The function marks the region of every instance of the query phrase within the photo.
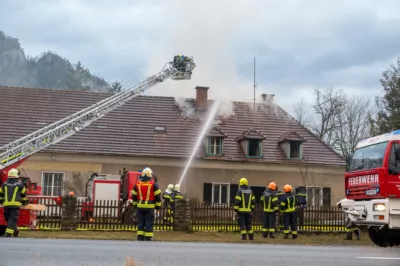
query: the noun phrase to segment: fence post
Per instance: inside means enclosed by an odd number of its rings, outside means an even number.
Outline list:
[[[174,223],[174,230],[177,231],[188,231],[191,229],[190,226],[190,203],[188,199],[175,199]]]
[[[76,230],[77,226],[77,216],[76,218],[77,212],[76,213],[77,206],[77,199],[74,195],[73,197],[69,196],[65,196],[62,198],[61,207],[61,230]]]

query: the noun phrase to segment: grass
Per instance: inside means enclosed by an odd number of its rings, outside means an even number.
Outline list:
[[[246,243],[269,244],[289,244],[312,245],[356,245],[363,246],[372,244],[367,234],[362,233],[361,240],[357,241],[357,240],[348,241],[344,240],[344,234],[321,234],[317,235],[307,234],[300,234],[297,240],[287,239],[283,239],[283,235],[277,234],[277,239],[262,238],[261,234],[257,233],[256,232],[254,241],[241,241],[239,233],[223,232],[193,232],[189,233],[183,232],[161,232],[154,232],[155,237],[154,238],[155,241],[168,241],[191,242],[204,242],[227,243]],[[64,239],[83,239],[106,240],[127,240],[131,241],[136,239],[136,233],[123,231],[119,232],[115,232],[81,231],[20,231],[20,237],[25,238],[41,238]]]

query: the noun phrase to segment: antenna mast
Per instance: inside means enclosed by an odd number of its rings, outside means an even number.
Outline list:
[[[253,104],[255,110],[256,100],[256,59],[254,56],[254,85],[253,98],[254,96],[253,100]]]

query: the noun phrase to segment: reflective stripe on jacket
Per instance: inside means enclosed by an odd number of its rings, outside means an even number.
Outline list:
[[[24,185],[22,183],[15,179],[8,179],[2,186],[0,189],[0,203],[2,203],[4,207],[17,207],[21,206],[21,201],[27,201],[26,193],[26,189]]]
[[[264,212],[274,212],[278,210],[278,198],[275,192],[275,191],[268,189],[264,191],[262,196],[261,197],[260,201],[263,205],[263,208]]]
[[[284,212],[294,212],[296,209],[296,196],[291,193],[285,193],[284,196],[285,196],[281,203],[280,204],[280,209]]]
[[[161,207],[161,196],[160,198],[161,191],[158,186],[159,185],[153,181],[155,180],[151,180],[147,182],[138,181],[134,186],[134,187],[131,192],[132,192],[132,197],[133,205],[139,207],[137,208],[153,209],[156,207]]]
[[[253,191],[249,188],[245,186],[242,186],[238,191],[235,197],[235,201],[234,210],[240,213],[248,213],[252,212],[255,207],[255,197]]]

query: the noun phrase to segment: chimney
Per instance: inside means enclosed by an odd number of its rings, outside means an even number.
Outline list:
[[[196,109],[201,110],[205,110],[207,109],[208,91],[209,87],[203,87],[197,86],[195,87],[196,91]]]
[[[265,101],[267,96],[267,94],[261,94],[262,101]]]
[[[263,102],[267,101],[272,102],[275,95],[273,94],[261,94],[261,97]]]

